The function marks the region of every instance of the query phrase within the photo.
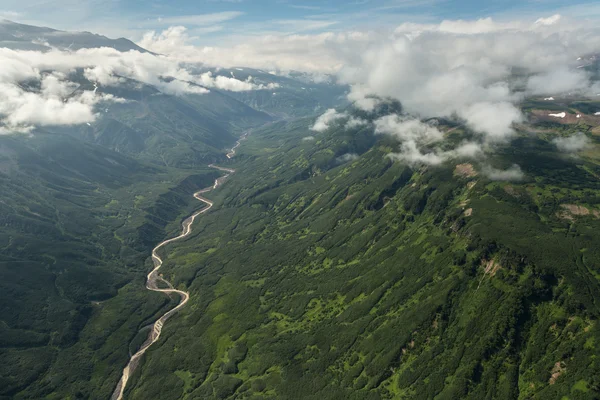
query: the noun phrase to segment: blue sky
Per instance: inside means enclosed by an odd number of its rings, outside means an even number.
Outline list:
[[[556,13],[584,17],[600,17],[600,2],[571,2],[552,0],[351,0],[302,1],[298,0],[176,0],[164,1],[128,0],[0,0],[0,17],[31,24],[50,26],[60,29],[93,31],[111,36],[123,36],[138,40],[143,32],[151,30],[159,31],[170,26],[185,25],[196,41],[203,44],[218,43],[230,37],[271,34],[315,33],[326,31],[377,29],[398,25],[404,22],[438,22],[445,19],[474,19],[491,16],[498,20],[538,18]]]

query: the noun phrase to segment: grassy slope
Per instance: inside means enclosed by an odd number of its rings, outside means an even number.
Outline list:
[[[128,389],[132,399],[259,398],[347,399],[380,398],[592,398],[600,395],[599,337],[600,220],[591,215],[562,218],[562,204],[575,204],[600,211],[599,166],[590,160],[561,156],[545,141],[525,136],[509,148],[500,151],[493,162],[499,166],[519,162],[529,178],[519,184],[488,181],[480,176],[468,178],[453,175],[455,165],[414,170],[384,158],[391,145],[382,139],[371,148],[369,132],[331,132],[311,141],[301,141],[307,123],[300,121],[291,126],[276,125],[249,138],[236,161],[237,173],[213,196],[217,201],[215,210],[200,220],[193,238],[174,247],[165,265],[173,282],[192,291],[192,305],[166,327],[159,345],[150,350]],[[339,165],[338,156],[349,152],[362,154],[359,159]],[[554,385],[549,379],[558,371]]]

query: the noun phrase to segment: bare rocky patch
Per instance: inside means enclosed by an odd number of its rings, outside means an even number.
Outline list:
[[[478,290],[484,280],[487,276],[492,277],[502,268],[501,264],[497,263],[494,259],[488,260],[482,259],[481,264],[484,269],[484,273],[481,279],[477,288]]]
[[[575,217],[582,216],[588,216],[592,215],[596,218],[600,218],[600,211],[596,210],[591,210],[588,208],[583,206],[572,204],[562,204],[561,206],[564,211],[557,212],[557,216],[562,219],[565,219],[570,221],[574,221]]]
[[[472,164],[468,163],[463,163],[465,164],[458,164],[455,169],[454,171],[454,175],[457,176],[467,178],[471,178],[477,176],[478,174],[475,170]]]
[[[517,198],[521,197],[521,194],[511,185],[508,185],[504,186],[504,191],[510,195]]]
[[[560,362],[556,362],[551,372],[551,376],[549,380],[549,384],[551,385],[555,384],[557,379],[564,373],[567,371],[566,366],[564,362],[558,361]]]

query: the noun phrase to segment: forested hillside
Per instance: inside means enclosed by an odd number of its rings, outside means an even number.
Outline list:
[[[147,293],[142,284],[146,269],[145,261],[152,246],[174,228],[177,220],[191,210],[190,193],[211,183],[218,174],[208,168],[191,171],[168,169],[142,163],[107,149],[75,140],[67,136],[41,132],[33,136],[0,136],[0,179],[3,188],[0,200],[1,242],[0,271],[0,354],[1,360],[0,396],[40,398],[60,388],[73,395],[83,388],[83,393],[100,392],[101,385],[113,385],[105,377],[120,373],[118,365],[126,360],[128,343],[136,333],[140,324],[169,303],[169,298]],[[100,382],[89,384],[92,376],[97,376]]]
[[[419,4],[368,1],[310,6],[275,0],[267,12],[253,2],[231,1],[182,5],[117,1],[104,8],[93,2],[74,2],[64,10],[48,2],[15,2],[0,15],[27,21],[52,20],[81,31],[69,32],[0,20],[0,400],[64,400],[379,399],[600,399],[600,38],[592,6],[560,8],[572,16],[551,15],[531,20],[509,20],[505,9],[497,21],[485,14],[502,6]],[[527,2],[522,14],[550,10],[549,2]],[[139,40],[113,39],[81,30],[94,28]]]
[[[411,166],[385,157],[398,146],[389,136],[374,136],[371,126],[349,128],[339,124],[320,134],[308,131],[312,119],[277,124],[253,134],[241,148],[232,166],[238,170],[226,185],[212,196],[218,200],[213,211],[200,220],[191,239],[171,247],[165,273],[176,286],[190,291],[194,306],[187,308],[167,326],[159,343],[147,353],[127,392],[130,399],[190,399],[257,398],[272,399],[495,398],[586,399],[600,396],[599,346],[600,193],[598,139],[591,125],[579,124],[591,142],[580,156],[561,154],[551,140],[576,128],[554,123],[551,130],[529,125],[521,128],[519,137],[510,145],[499,146],[486,162],[498,168],[519,164],[525,178],[515,183],[488,177],[482,164],[457,158],[438,166]],[[448,131],[446,140],[458,142],[470,133],[462,128],[439,126]]]

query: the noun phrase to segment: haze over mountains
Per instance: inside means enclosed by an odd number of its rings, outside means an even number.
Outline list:
[[[438,24],[401,24],[389,32],[344,32],[250,38],[243,43],[209,49],[196,45],[183,27],[145,35],[138,45],[126,39],[111,39],[90,33],[70,33],[5,21],[0,24],[0,371],[0,398],[103,399],[110,397],[129,358],[146,340],[150,325],[180,300],[144,289],[153,246],[180,231],[179,223],[199,207],[191,194],[213,184],[220,173],[207,164],[233,167],[237,173],[209,195],[215,206],[198,220],[189,239],[165,246],[163,274],[176,288],[190,293],[190,303],[166,323],[161,339],[147,352],[125,390],[125,399],[209,399],[566,398],[583,399],[600,397],[599,340],[600,253],[600,83],[600,37],[596,25],[555,16],[531,21],[445,21]],[[247,137],[231,160],[225,155],[239,138]]]

